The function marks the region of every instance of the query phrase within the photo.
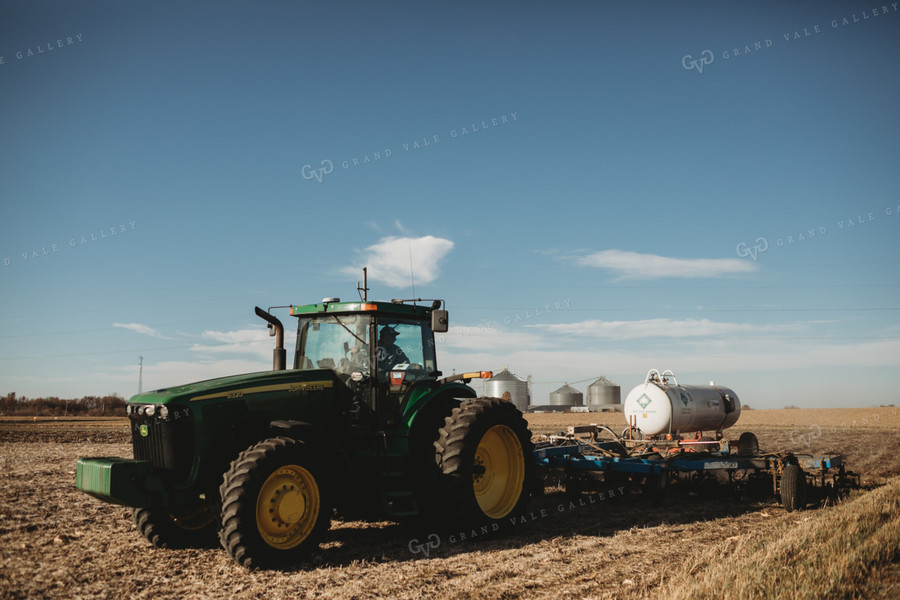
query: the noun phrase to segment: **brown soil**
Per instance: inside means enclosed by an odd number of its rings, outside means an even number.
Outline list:
[[[818,510],[786,514],[775,501],[743,505],[729,499],[696,495],[674,497],[654,508],[643,495],[619,499],[586,494],[572,502],[557,488],[532,501],[532,513],[501,534],[478,531],[443,533],[436,548],[423,547],[432,531],[417,531],[392,523],[335,522],[326,543],[310,563],[294,571],[249,571],[238,566],[220,549],[162,550],[153,548],[135,531],[128,508],[105,504],[74,489],[75,462],[79,456],[130,456],[125,419],[43,420],[1,419],[0,424],[0,598],[633,598],[656,597],[670,573],[687,564],[693,549],[762,529],[775,539],[802,520],[817,518]],[[862,474],[865,483],[879,483],[900,472],[900,443],[890,409],[859,409],[856,427],[847,412],[805,411],[787,421],[785,411],[746,411],[734,436],[749,428],[757,432],[763,449],[845,453],[850,467]],[[529,415],[535,433],[563,429],[565,425],[599,421],[596,415]],[[885,415],[863,427],[860,415],[868,411],[887,410]],[[618,429],[623,415],[606,415]]]

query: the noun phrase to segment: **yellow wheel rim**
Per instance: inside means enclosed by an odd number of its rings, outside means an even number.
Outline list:
[[[297,465],[286,465],[273,472],[262,485],[257,501],[256,512],[256,519],[259,532],[263,540],[272,547],[280,549],[290,549],[302,543],[314,529],[320,510],[320,495],[315,479],[307,469]]]
[[[514,509],[520,497],[525,475],[525,465],[521,443],[513,430],[505,425],[495,425],[485,433],[476,449],[473,474],[473,486],[477,502],[482,511],[487,517],[495,519],[503,518]]]

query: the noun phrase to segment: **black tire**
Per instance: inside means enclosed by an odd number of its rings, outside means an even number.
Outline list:
[[[791,464],[784,467],[782,474],[780,488],[781,501],[783,506],[787,512],[791,512],[803,509],[806,504],[806,477],[803,471],[798,465]]]
[[[512,403],[496,398],[474,398],[466,401],[446,418],[435,445],[436,459],[439,469],[439,487],[442,512],[446,526],[483,525],[523,512],[533,485],[535,463],[530,431],[521,413]]]
[[[156,547],[174,549],[211,547],[215,545],[216,533],[216,515],[208,506],[200,506],[195,508],[171,511],[160,506],[153,506],[148,508],[133,508],[132,513],[135,524],[143,537]]]
[[[241,453],[232,463],[220,488],[222,504],[221,527],[219,533],[219,542],[235,561],[248,568],[282,568],[298,563],[316,550],[329,527],[331,518],[330,487],[325,479],[323,470],[307,444],[286,437],[275,437],[260,442]]]
[[[738,455],[742,457],[757,457],[759,454],[759,445],[758,440],[754,433],[750,432],[743,432],[739,438],[738,443]]]

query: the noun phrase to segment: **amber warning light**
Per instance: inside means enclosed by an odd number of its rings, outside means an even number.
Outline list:
[[[473,379],[481,378],[482,379],[490,379],[493,375],[491,371],[480,371],[478,372],[469,372],[456,374],[440,379],[439,382],[446,383],[454,381],[460,381],[467,382]]]
[[[492,371],[483,371],[479,372],[464,373],[462,378],[469,379],[479,378],[484,379],[488,379],[492,378]]]

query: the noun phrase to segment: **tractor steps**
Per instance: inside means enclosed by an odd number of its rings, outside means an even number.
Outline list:
[[[399,518],[404,517],[415,516],[420,513],[416,496],[413,491],[409,475],[405,470],[400,470],[394,466],[380,472],[380,477],[383,501],[386,513],[390,516]]]

